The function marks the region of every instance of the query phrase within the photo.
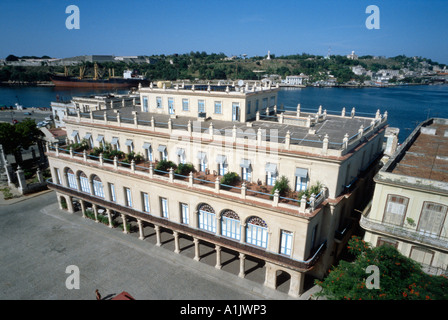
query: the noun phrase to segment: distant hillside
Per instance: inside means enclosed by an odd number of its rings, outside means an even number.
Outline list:
[[[187,79],[192,80],[241,79],[256,80],[261,78],[265,75],[277,75],[284,79],[287,75],[298,75],[302,73],[308,76],[310,81],[326,80],[330,74],[334,76],[340,84],[351,80],[364,81],[366,76],[353,74],[352,67],[358,66],[375,73],[381,69],[400,70],[419,72],[423,70],[430,71],[435,68],[442,69],[447,65],[436,63],[430,59],[419,57],[407,57],[403,55],[389,58],[383,57],[361,56],[356,59],[350,59],[345,56],[335,55],[327,57],[303,53],[294,55],[280,56],[271,55],[269,59],[265,56],[244,57],[240,56],[228,57],[222,53],[191,52],[184,54],[162,55],[149,56],[151,63],[97,62],[99,69],[106,78],[109,74],[109,70],[113,69],[116,76],[121,75],[125,69],[133,69],[153,80],[166,80]],[[44,59],[39,67],[32,67],[4,65],[0,67],[0,81],[20,81],[25,82],[50,81],[49,73],[64,73],[64,66],[47,66]],[[93,63],[89,62],[82,63],[86,68],[86,77],[93,73]],[[70,74],[79,76],[79,67],[73,66],[68,68]],[[9,56],[10,59],[18,58]],[[46,56],[40,59],[50,58]]]

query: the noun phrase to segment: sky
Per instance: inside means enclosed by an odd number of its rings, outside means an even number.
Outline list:
[[[448,27],[448,0],[238,0],[165,0],[161,1],[145,0],[0,0],[0,59],[12,54],[18,56],[33,55],[60,58],[94,54],[115,55],[139,55],[180,54],[194,51],[232,55],[264,56],[269,51],[277,56],[306,53],[324,56],[328,54],[346,55],[354,51],[359,55],[373,55],[391,57],[403,54],[410,57],[419,56],[441,63],[448,64],[448,38],[446,34]],[[368,29],[365,24],[373,12],[365,13],[368,5],[376,5],[379,11],[379,29]],[[66,13],[66,7],[76,5],[79,9],[79,29],[67,29],[66,22],[73,12]]]

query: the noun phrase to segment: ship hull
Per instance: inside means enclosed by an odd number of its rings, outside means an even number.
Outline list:
[[[115,78],[98,80],[90,79],[80,79],[71,77],[59,76],[55,75],[50,77],[55,86],[60,87],[65,87],[88,88],[99,88],[103,89],[118,88],[122,88],[137,87],[140,83],[144,86],[149,85],[149,81],[141,79],[133,79]]]

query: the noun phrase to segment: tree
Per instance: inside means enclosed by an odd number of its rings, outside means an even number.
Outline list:
[[[423,272],[419,263],[403,255],[395,248],[387,244],[373,248],[366,242],[353,235],[348,244],[348,251],[355,256],[354,262],[341,261],[338,266],[330,270],[328,276],[322,281],[317,280],[315,283],[323,289],[315,295],[325,297],[332,300],[431,300],[448,299],[448,278],[444,276],[432,276]],[[374,266],[378,268],[378,289],[369,287],[372,283],[370,277],[373,273],[369,272],[368,266]]]
[[[0,144],[2,144],[6,154],[14,154],[16,163],[22,163],[21,153],[21,149],[27,149],[34,144],[40,142],[40,137],[44,135],[36,126],[35,120],[27,118],[22,121],[14,125],[7,123],[0,123]]]
[[[14,61],[19,61],[19,58],[16,56],[11,54],[7,56],[5,60],[9,62]]]

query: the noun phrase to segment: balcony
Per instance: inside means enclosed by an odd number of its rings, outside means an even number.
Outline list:
[[[415,227],[411,227],[395,225],[391,224],[375,219],[369,217],[370,209],[371,203],[362,216],[361,214],[360,225],[365,230],[369,231],[399,238],[409,241],[430,246],[436,248],[443,250],[448,250],[448,238],[440,235],[436,235],[419,231]]]
[[[180,233],[187,234],[201,240],[231,249],[272,263],[299,271],[304,272],[311,270],[316,264],[326,249],[326,239],[314,250],[309,258],[305,261],[295,259],[273,252],[267,250],[244,242],[238,241],[199,229],[189,226],[191,225],[181,224],[153,214],[140,211],[136,209],[122,205],[118,203],[109,201],[103,198],[95,196],[91,194],[76,190],[54,183],[48,178],[47,183],[49,188],[67,195],[95,204],[104,208],[128,215],[134,218],[160,226]]]
[[[220,182],[222,177],[215,172],[208,170],[204,172],[191,171],[188,175],[176,174],[172,168],[165,171],[156,169],[159,161],[134,160],[128,161],[127,159],[115,157],[111,159],[105,157],[101,154],[98,156],[91,154],[93,149],[86,149],[81,152],[67,146],[53,146],[47,145],[47,151],[48,155],[59,157],[65,157],[71,161],[79,161],[85,164],[96,166],[103,169],[122,173],[136,175],[165,183],[171,183],[182,187],[198,189],[205,192],[210,193],[217,194],[224,197],[241,200],[265,207],[278,209],[290,214],[307,217],[313,216],[322,208],[322,204],[327,197],[326,189],[324,188],[317,194],[312,194],[309,198],[303,197],[299,199],[297,192],[290,192],[283,196],[273,191],[273,186],[269,186],[260,182],[254,183],[241,180],[233,185],[225,185]]]

